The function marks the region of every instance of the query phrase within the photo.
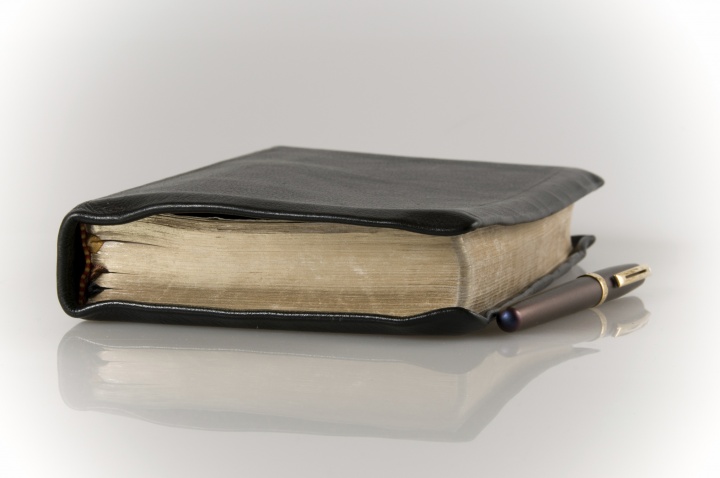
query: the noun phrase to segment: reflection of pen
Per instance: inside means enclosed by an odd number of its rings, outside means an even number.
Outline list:
[[[640,266],[631,264],[626,264],[583,275],[574,280],[530,297],[512,305],[499,314],[497,321],[501,329],[507,332],[511,332],[536,325],[582,310],[599,306],[607,300],[611,300],[622,296],[639,287],[650,274],[650,268],[645,265]]]

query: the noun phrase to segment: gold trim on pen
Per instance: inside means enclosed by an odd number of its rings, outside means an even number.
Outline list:
[[[640,265],[615,274],[611,277],[618,287],[622,287],[626,285],[646,279],[651,273],[650,267],[646,265]]]
[[[602,293],[601,297],[598,303],[592,307],[597,307],[604,303],[608,296],[608,286],[604,278],[596,273],[591,272],[583,275],[580,277],[590,277],[596,280],[600,285]]]

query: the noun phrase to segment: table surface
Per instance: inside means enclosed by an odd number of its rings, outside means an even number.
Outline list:
[[[720,476],[720,406],[717,292],[717,161],[720,151],[720,40],[718,7],[704,1],[542,2],[438,2],[434,5],[383,0],[342,5],[327,1],[206,2],[178,7],[169,2],[3,2],[0,6],[0,187],[4,209],[0,368],[1,380],[0,476],[174,476],[371,476]],[[64,315],[55,296],[55,240],[63,214],[80,202],[276,144],[404,155],[582,167],[603,176],[607,185],[576,204],[573,232],[594,234],[599,238],[580,267],[587,271],[625,262],[650,263],[655,274],[631,296],[526,332],[507,335],[494,327],[463,337],[394,337],[82,322]]]

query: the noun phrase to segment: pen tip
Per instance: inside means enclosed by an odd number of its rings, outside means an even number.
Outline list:
[[[502,330],[506,332],[514,332],[519,328],[520,322],[515,310],[513,308],[509,308],[500,313],[497,319],[497,323]]]

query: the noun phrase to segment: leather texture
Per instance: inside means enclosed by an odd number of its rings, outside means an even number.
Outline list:
[[[210,310],[187,307],[150,305],[125,302],[106,302],[85,306],[78,305],[76,295],[84,257],[77,237],[79,223],[120,224],[155,214],[166,213],[333,222],[402,229],[430,235],[455,235],[491,225],[508,225],[538,220],[563,209],[604,184],[598,176],[583,170],[571,168],[415,158],[287,147],[277,147],[226,161],[78,205],[63,220],[58,237],[58,296],[63,309],[71,316],[92,319],[312,330],[324,330],[378,333],[462,333],[482,327],[494,318],[493,312],[480,316],[460,308],[443,309],[403,318],[370,315]],[[529,287],[526,292],[534,293],[581,259],[594,238],[586,236],[574,238],[574,249],[568,260],[554,272]]]

